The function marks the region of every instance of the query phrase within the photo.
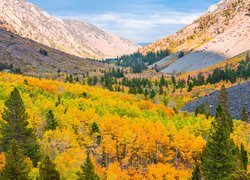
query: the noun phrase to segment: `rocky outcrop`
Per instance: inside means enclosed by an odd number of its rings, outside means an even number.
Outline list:
[[[50,16],[49,14],[30,3],[23,0],[0,0],[0,21],[2,24],[7,24],[10,30],[25,38],[28,38],[37,42],[73,55],[95,59],[99,59],[107,57],[114,57],[132,53],[138,50],[139,46],[129,41],[110,33],[108,33],[90,24],[82,22],[70,20],[63,20]]]
[[[227,90],[229,97],[229,107],[231,116],[235,119],[240,119],[241,117],[241,112],[243,107],[245,107],[246,108],[249,115],[250,115],[250,81],[248,81],[248,82],[240,84],[239,84],[228,89]],[[220,92],[216,91],[211,94],[192,102],[189,103],[181,110],[191,112],[195,112],[196,107],[202,104],[208,103],[210,105],[212,114],[215,115],[217,104],[217,98],[219,93]]]

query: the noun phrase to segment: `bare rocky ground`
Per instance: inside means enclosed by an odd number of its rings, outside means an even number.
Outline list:
[[[83,74],[88,72],[107,69],[109,66],[106,64],[83,58],[80,58],[76,56],[70,55],[61,51],[43,45],[31,40],[24,38],[0,28],[0,62],[6,64],[12,64],[16,68],[20,68],[22,72],[26,75],[46,77],[46,75],[57,74],[57,70],[59,69],[63,72],[70,74]],[[42,55],[39,51],[42,49],[48,53],[47,56]]]
[[[235,119],[240,119],[241,117],[241,112],[243,107],[245,107],[247,109],[249,116],[250,114],[250,81],[247,81],[247,82],[240,84],[237,85],[227,89],[227,90],[229,97],[229,104],[230,112],[231,116]],[[217,105],[217,101],[218,91],[216,91],[212,93],[211,94],[192,102],[190,102],[182,109],[183,111],[194,112],[197,106],[198,106],[207,102],[208,102],[211,108],[212,114],[215,115]]]

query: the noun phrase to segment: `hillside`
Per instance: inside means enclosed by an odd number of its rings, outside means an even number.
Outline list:
[[[51,16],[44,11],[24,0],[0,0],[0,23],[9,26],[9,30],[16,33],[25,38],[33,40],[37,42],[70,54],[82,57],[94,59],[99,59],[107,57],[114,57],[135,52],[139,47],[139,46],[127,40],[110,33],[108,33],[88,23],[71,20],[62,20]]]
[[[160,179],[164,176],[168,179],[190,179],[193,168],[200,154],[206,143],[205,140],[209,133],[210,124],[212,119],[207,119],[203,116],[194,117],[192,114],[181,113],[175,114],[173,110],[162,105],[156,105],[149,101],[140,100],[135,96],[122,93],[110,92],[101,88],[78,85],[43,79],[39,79],[17,75],[13,75],[0,72],[0,113],[2,113],[4,108],[4,103],[13,89],[13,87],[17,87],[23,99],[29,117],[28,122],[37,135],[37,139],[42,151],[42,155],[48,155],[52,159],[61,175],[61,179],[78,179],[76,174],[86,159],[86,146],[92,152],[91,159],[95,167],[95,172],[103,179]],[[249,153],[250,147],[246,135],[249,128],[249,124],[239,121],[235,123],[234,133],[231,135],[238,147],[242,142]],[[53,113],[58,126],[53,130],[46,129],[47,115],[50,109]],[[34,179],[38,176],[38,169],[34,167],[30,164],[27,168],[31,168],[31,173],[28,175]],[[0,116],[0,122],[2,122],[2,116]]]
[[[27,75],[46,77],[52,77],[53,74],[57,76],[58,69],[68,74],[76,73],[79,74],[83,74],[95,70],[103,69],[107,69],[108,65],[87,59],[80,58],[60,51],[38,43],[34,41],[24,38],[0,28],[0,63],[7,64],[12,64],[16,68],[20,68],[23,73]],[[47,55],[41,54],[40,51],[47,51]]]
[[[247,53],[250,54],[250,51],[247,51],[228,59],[222,61],[218,63],[211,66],[209,66],[205,68],[193,71],[181,73],[182,74],[178,75],[178,78],[186,79],[189,75],[192,77],[198,76],[199,73],[201,73],[205,75],[212,73],[212,71],[219,68],[220,69],[225,69],[227,65],[230,68],[237,69],[238,66],[240,62],[241,61],[246,59]]]
[[[227,1],[223,0],[211,7],[206,14],[202,16],[191,24],[174,34],[160,40],[142,49],[141,52],[158,51],[162,49],[169,49],[173,52],[177,52],[181,51],[185,52],[185,56],[177,60],[173,58],[173,60],[170,64],[166,62],[166,66],[161,67],[163,73],[175,73],[195,70],[207,67],[246,51],[250,48],[248,45],[250,40],[249,27],[250,29],[249,9],[249,1],[245,0],[238,1],[234,0]],[[164,62],[160,64],[164,64]]]
[[[249,97],[250,91],[250,81],[247,81],[247,82],[228,88],[227,93],[228,91],[229,99],[229,107],[231,116],[235,119],[240,119],[241,117],[241,112],[243,107],[245,107],[249,115],[250,111],[250,95]],[[182,110],[184,111],[195,112],[196,107],[202,104],[208,103],[210,105],[212,114],[215,115],[217,105],[217,101],[218,91],[216,91],[212,93],[211,94],[192,102],[188,103]]]

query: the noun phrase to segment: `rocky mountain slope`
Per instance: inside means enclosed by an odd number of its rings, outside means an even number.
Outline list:
[[[219,3],[210,7],[207,13],[183,29],[176,33],[160,40],[142,49],[141,52],[156,51],[163,49],[169,49],[173,52],[177,52],[184,51],[187,55],[170,63],[165,63],[168,65],[162,67],[164,73],[175,73],[195,70],[209,66],[210,66],[223,60],[234,56],[250,49],[250,35],[249,0],[221,0]],[[160,63],[164,64],[164,62]]]
[[[28,38],[40,43],[76,56],[92,58],[93,59],[99,59],[107,57],[114,57],[132,53],[138,50],[139,46],[127,40],[110,33],[108,33],[90,24],[82,22],[70,20],[63,20],[52,17],[44,11],[24,0],[0,0],[0,22],[9,26],[9,30],[16,33],[25,38]]]
[[[241,111],[244,106],[250,115],[250,95],[249,97],[250,91],[250,81],[232,87],[228,89],[227,90],[229,97],[229,105],[230,113],[234,119],[239,119],[241,118]],[[207,103],[210,105],[212,114],[215,115],[217,104],[218,91],[216,91],[211,94],[202,98],[201,98],[196,101],[188,103],[183,109],[183,111],[185,111],[194,112],[197,106],[201,105],[202,104]]]
[[[51,77],[51,75],[56,74],[59,68],[63,72],[70,74],[83,74],[95,70],[103,69],[107,69],[108,67],[107,65],[102,63],[87,59],[80,58],[76,56],[70,55],[58,50],[49,47],[38,43],[34,41],[24,38],[0,28],[0,63],[7,64],[12,64],[16,68],[20,68],[22,72],[26,75],[38,76],[43,77]]]

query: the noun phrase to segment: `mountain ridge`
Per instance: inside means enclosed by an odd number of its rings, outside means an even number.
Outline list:
[[[139,46],[132,42],[119,37],[111,33],[102,30],[91,24],[74,20],[64,20],[50,16],[49,14],[31,3],[24,0],[0,0],[0,9],[2,10],[0,13],[0,22],[9,26],[11,31],[25,38],[28,38],[40,43],[76,56],[87,58],[98,59],[109,57],[114,57],[135,52],[141,46]]]
[[[167,49],[171,50],[174,54],[180,52],[185,52],[185,56],[178,59],[173,59],[173,62],[169,63],[160,63],[162,64],[166,64],[166,66],[160,67],[164,73],[176,73],[195,70],[209,66],[219,62],[225,59],[230,58],[250,49],[247,45],[250,40],[250,34],[248,30],[250,27],[250,21],[248,16],[249,8],[249,2],[246,0],[222,0],[217,4],[211,6],[207,12],[191,24],[176,33],[159,40],[139,50],[142,53],[146,53],[152,51],[157,51]]]

